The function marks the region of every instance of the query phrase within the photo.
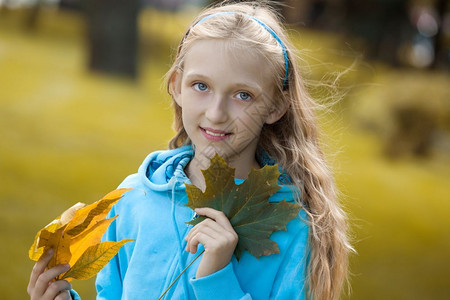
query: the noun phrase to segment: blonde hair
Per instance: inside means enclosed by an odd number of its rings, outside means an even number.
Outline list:
[[[301,192],[296,201],[303,206],[308,215],[310,224],[309,245],[310,250],[307,271],[306,287],[309,298],[316,300],[339,298],[348,273],[348,255],[351,250],[346,231],[346,215],[339,205],[334,180],[319,145],[317,124],[314,112],[316,106],[314,101],[307,91],[301,77],[292,46],[287,37],[278,15],[269,5],[268,1],[257,1],[233,4],[223,3],[205,10],[195,19],[181,42],[174,62],[167,74],[168,84],[168,92],[172,95],[170,82],[176,71],[183,68],[184,58],[194,42],[203,39],[227,40],[253,46],[245,49],[254,49],[267,60],[273,70],[276,91],[271,103],[276,107],[281,107],[280,102],[290,106],[287,112],[276,123],[263,125],[258,147],[263,149],[281,165]],[[175,112],[174,127],[177,133],[169,143],[170,149],[191,143],[182,123],[182,109],[174,100],[173,102]],[[264,27],[245,15],[249,15],[263,22],[275,32],[285,46],[289,57],[289,70],[286,87],[282,86],[286,71],[285,61],[280,44]],[[232,14],[220,14],[200,23],[203,18],[219,12],[236,12]]]

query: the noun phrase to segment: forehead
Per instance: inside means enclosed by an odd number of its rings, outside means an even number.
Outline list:
[[[274,86],[273,81],[272,71],[268,62],[260,52],[250,49],[241,43],[230,40],[201,40],[194,42],[188,50],[184,60],[183,68],[185,73],[201,73],[202,75],[215,77],[215,75],[223,77],[225,75],[234,81],[241,82],[252,82],[260,86],[265,89],[272,90]]]

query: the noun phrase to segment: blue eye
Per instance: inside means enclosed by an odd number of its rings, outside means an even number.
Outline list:
[[[199,91],[206,91],[208,88],[206,84],[199,82],[201,83],[195,83],[193,86],[195,87],[193,88]]]
[[[251,99],[251,95],[249,93],[245,92],[240,92],[237,94],[237,98],[241,99],[242,100],[247,101]]]

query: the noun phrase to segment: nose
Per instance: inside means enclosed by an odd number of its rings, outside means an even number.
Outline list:
[[[216,124],[225,123],[228,119],[228,109],[227,100],[226,96],[220,95],[215,95],[212,100],[209,104],[206,110],[205,115],[208,120],[213,123],[218,123]]]

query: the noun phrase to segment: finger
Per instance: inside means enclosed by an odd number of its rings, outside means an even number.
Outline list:
[[[40,275],[36,283],[35,288],[35,294],[39,295],[43,295],[46,291],[48,289],[48,285],[50,281],[51,281],[59,275],[63,273],[68,271],[70,268],[70,266],[66,264],[64,265],[58,265],[48,270]]]
[[[195,253],[197,252],[197,248],[199,243],[203,244],[205,248],[205,251],[208,251],[208,248],[215,248],[215,239],[207,234],[203,232],[200,232],[193,236],[190,242],[190,246],[192,251],[191,253]]]
[[[188,234],[184,239],[189,242],[194,235],[202,231],[209,234],[213,238],[217,238],[222,237],[231,243],[238,238],[236,231],[228,231],[215,221],[209,218],[198,224],[193,228],[191,230]],[[195,253],[197,250],[191,248],[188,242],[186,246],[186,251]]]
[[[34,287],[35,287],[37,279],[38,279],[40,275],[44,272],[46,267],[48,263],[51,259],[54,253],[53,249],[49,249],[38,261],[34,266],[31,273],[29,282],[27,290],[29,294]]]
[[[209,218],[207,218],[200,223],[196,225],[190,230],[188,234],[184,239],[187,241],[196,233],[204,227],[209,227],[215,229],[218,233],[226,231],[222,226],[215,221]]]
[[[214,245],[205,245],[205,247],[213,247],[218,248],[229,247],[232,245],[235,247],[238,241],[238,237],[237,233],[233,230],[234,231],[228,231],[215,221],[208,218],[195,226],[191,231],[188,241],[191,240],[194,235],[201,232],[208,234],[211,238],[215,240]],[[196,248],[192,249],[188,243],[187,251],[191,252],[192,251],[197,252]]]
[[[71,292],[67,290],[67,291],[60,292],[60,294],[58,294],[58,296],[53,300],[72,300],[70,293]]]
[[[222,228],[222,233],[217,231],[213,228],[204,226],[205,227],[198,228],[200,229],[191,236],[193,237],[200,233],[208,235],[211,239],[215,239],[220,238],[221,235],[225,232],[227,232],[223,229]],[[192,238],[188,240],[186,248],[186,251],[193,253],[196,253],[197,251],[197,244],[193,244],[194,240]]]
[[[230,222],[226,216],[222,211],[216,210],[212,208],[206,207],[203,208],[197,208],[196,207],[195,212],[200,215],[206,216],[214,220],[226,229],[226,230],[235,232]]]
[[[60,299],[67,299],[67,293],[71,288],[71,284],[65,280],[59,280],[51,283],[48,287],[43,296],[44,298],[49,299],[54,299],[62,293],[62,298]],[[69,295],[70,297],[70,292]]]

